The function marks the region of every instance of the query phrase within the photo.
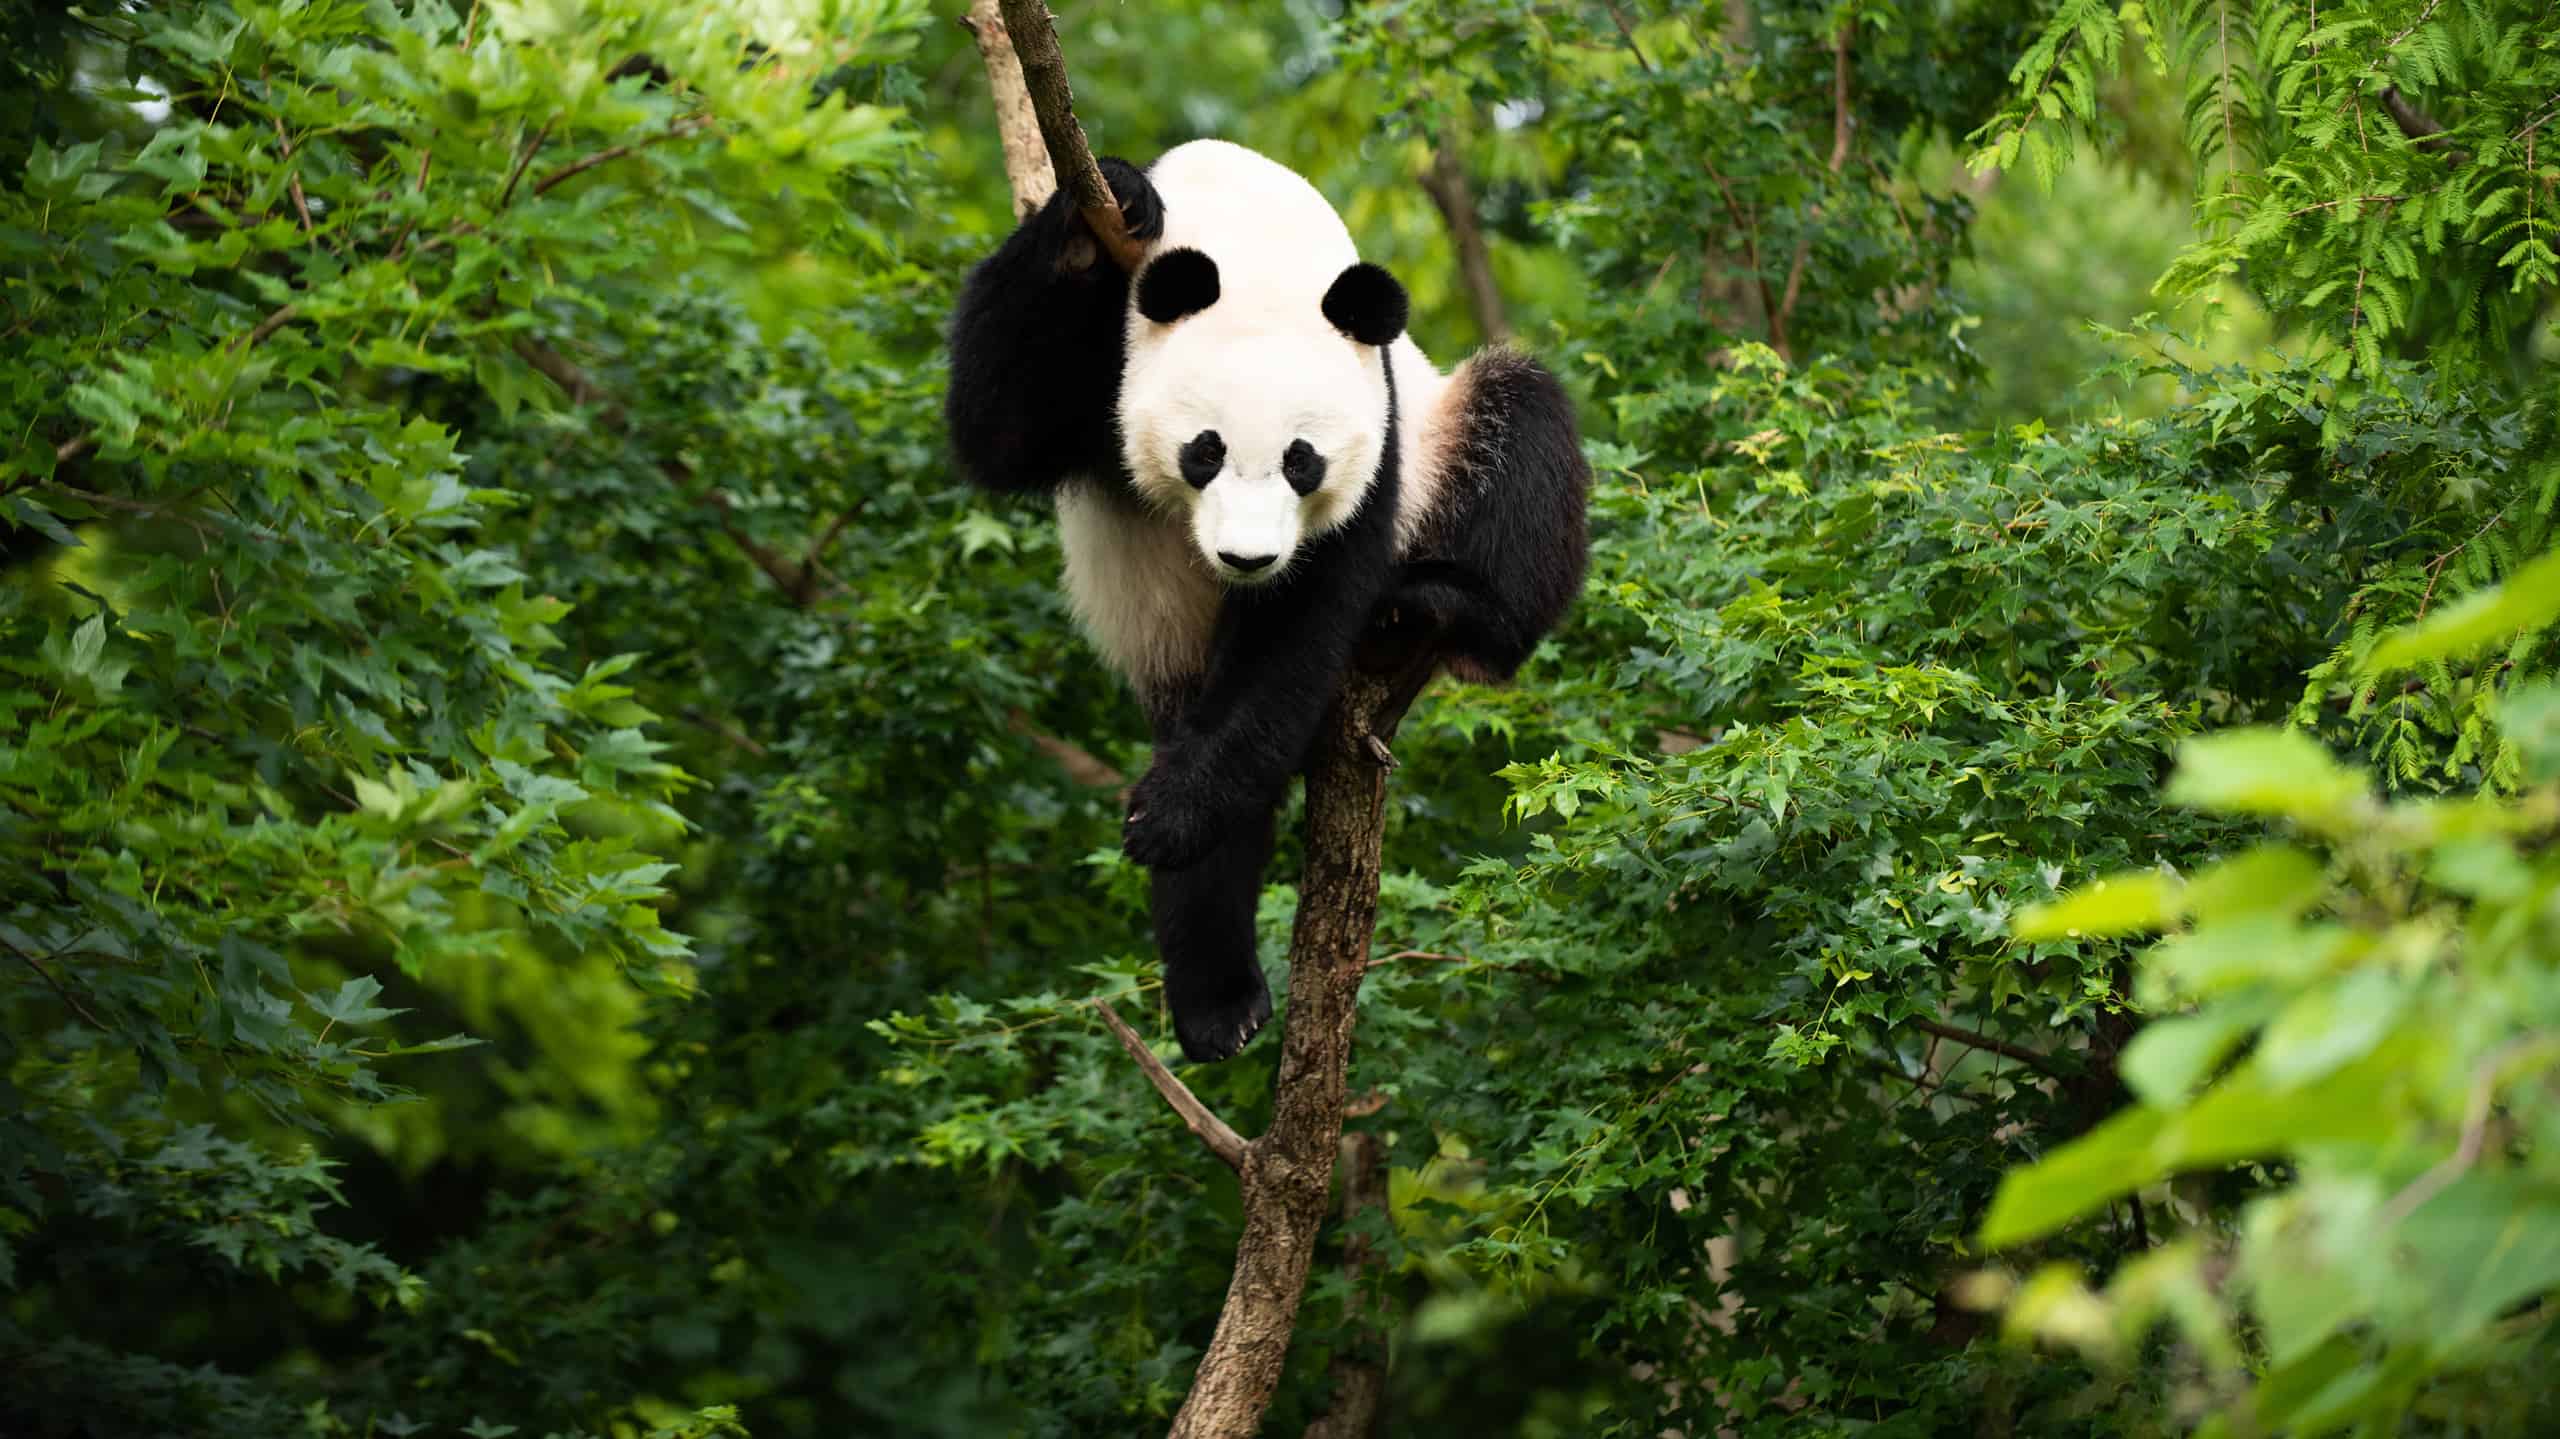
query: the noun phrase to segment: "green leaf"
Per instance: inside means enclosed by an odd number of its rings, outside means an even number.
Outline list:
[[[2365,660],[2365,672],[2376,674],[2438,660],[2476,657],[2520,631],[2537,632],[2560,618],[2560,549],[2554,549],[2509,576],[2503,583],[2446,606],[2419,623],[2389,632]]]
[[[2186,1099],[2239,1044],[2277,1010],[2279,1001],[2271,995],[2248,995],[2216,1003],[2195,1014],[2155,1019],[2134,1035],[2118,1058],[2119,1074],[2136,1097],[2146,1103],[2166,1108]]]
[[[2174,877],[2154,870],[2105,878],[2059,900],[2032,906],[2017,917],[2012,930],[2018,938],[2030,941],[2109,937],[2160,930],[2177,920],[2182,887]]]
[[[355,1025],[375,1023],[407,1011],[372,1007],[370,1001],[381,993],[382,985],[370,976],[358,976],[347,980],[327,997],[305,994],[305,999],[319,1013],[333,1023]]]
[[[2002,1181],[1980,1231],[1979,1241],[1987,1249],[1999,1249],[2038,1238],[2099,1209],[2118,1195],[2151,1183],[2159,1176],[2151,1157],[2153,1143],[2166,1127],[2169,1117],[2157,1108],[2137,1107],[2119,1112],[2089,1133],[2051,1153],[2028,1169],[2011,1171]]]
[[[2352,827],[2371,808],[2366,785],[2361,775],[2337,762],[2316,740],[2297,730],[2252,728],[2198,738],[2185,744],[2165,796],[2170,802],[2226,814],[2251,814],[2292,819],[2309,827],[2334,834]]]

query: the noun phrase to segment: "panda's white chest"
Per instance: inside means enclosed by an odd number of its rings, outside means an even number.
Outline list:
[[[1205,669],[1220,599],[1220,590],[1198,557],[1187,527],[1180,520],[1103,495],[1087,484],[1070,484],[1060,489],[1056,501],[1064,557],[1065,587],[1076,620],[1105,660],[1145,696],[1197,676]]]

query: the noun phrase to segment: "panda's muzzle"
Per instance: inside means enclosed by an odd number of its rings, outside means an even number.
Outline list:
[[[1278,559],[1277,554],[1243,555],[1221,549],[1216,556],[1222,564],[1240,573],[1251,574],[1265,569]]]

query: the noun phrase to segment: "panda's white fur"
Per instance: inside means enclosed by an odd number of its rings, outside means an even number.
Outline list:
[[[1441,374],[1408,336],[1383,349],[1359,343],[1326,323],[1320,306],[1329,287],[1359,256],[1333,206],[1300,175],[1255,152],[1224,141],[1201,140],[1171,149],[1146,173],[1165,203],[1166,224],[1148,256],[1188,247],[1205,253],[1225,276],[1251,277],[1250,287],[1223,291],[1214,305],[1171,324],[1156,324],[1130,303],[1119,418],[1124,458],[1144,509],[1096,486],[1065,486],[1057,495],[1068,597],[1077,619],[1106,660],[1144,694],[1202,672],[1223,586],[1261,584],[1285,574],[1299,546],[1348,520],[1365,503],[1386,437],[1388,364],[1392,362],[1400,432],[1398,551],[1409,548],[1437,503],[1461,382]],[[1208,428],[1221,434],[1227,459],[1214,480],[1197,489],[1179,472],[1182,445]],[[1301,438],[1326,459],[1325,481],[1302,499],[1281,475],[1282,455]],[[1217,559],[1221,553],[1279,559],[1243,573]]]

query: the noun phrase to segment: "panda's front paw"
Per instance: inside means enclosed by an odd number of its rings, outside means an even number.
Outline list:
[[[1205,858],[1224,836],[1231,818],[1227,807],[1219,802],[1217,789],[1183,770],[1158,762],[1133,788],[1124,825],[1123,850],[1132,861],[1151,869],[1185,869]]]
[[[1163,234],[1165,214],[1160,195],[1143,171],[1123,160],[1105,156],[1097,164],[1121,211],[1125,226],[1133,238],[1143,242],[1152,241]]]

